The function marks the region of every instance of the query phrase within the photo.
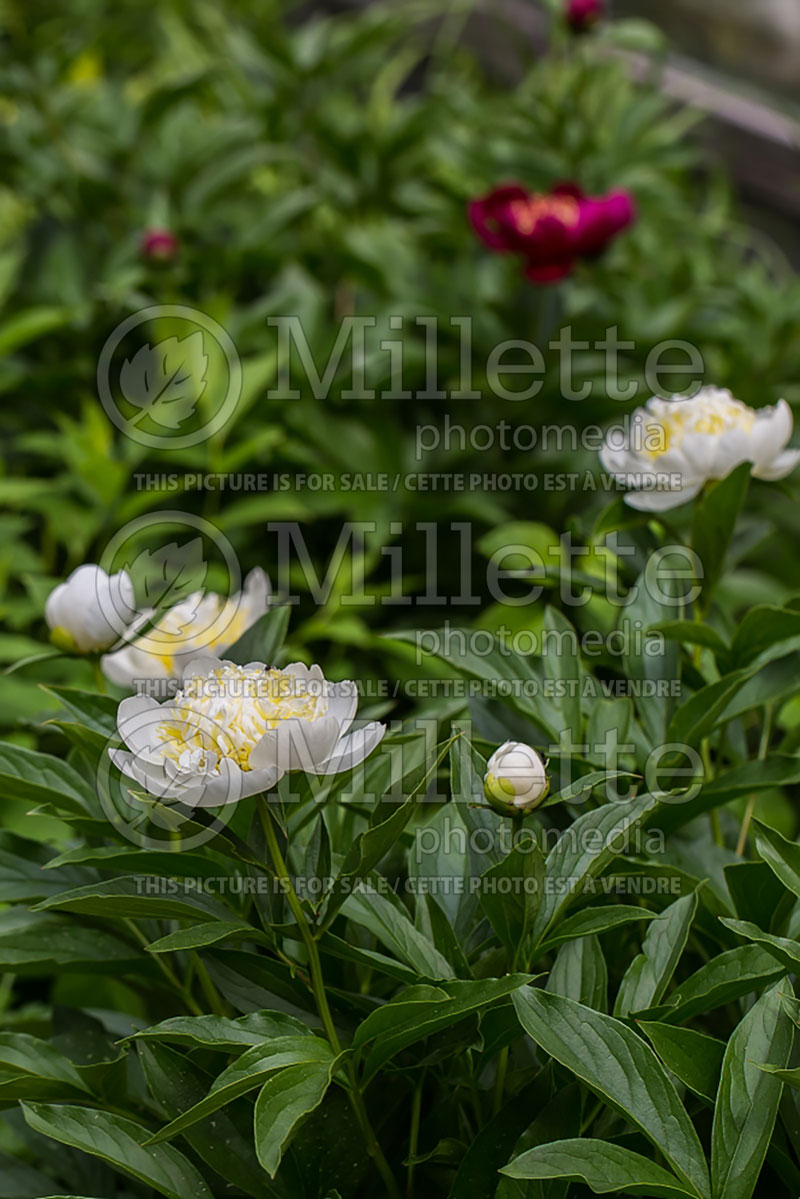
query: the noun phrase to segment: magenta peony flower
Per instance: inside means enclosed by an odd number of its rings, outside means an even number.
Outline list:
[[[180,245],[178,237],[168,229],[154,228],[146,231],[142,236],[140,244],[140,249],[143,256],[151,260],[160,261],[171,261],[176,255]]]
[[[603,0],[566,0],[565,15],[567,22],[574,32],[581,33],[585,32],[600,19],[605,15],[605,8]]]
[[[574,184],[562,183],[546,194],[531,193],[519,184],[502,185],[469,203],[469,216],[475,230],[488,247],[496,251],[521,254],[525,260],[525,274],[532,282],[540,284],[557,281],[569,274],[577,258],[598,256],[617,233],[632,223],[635,216],[634,200],[628,191],[619,190],[602,197],[588,197]]]

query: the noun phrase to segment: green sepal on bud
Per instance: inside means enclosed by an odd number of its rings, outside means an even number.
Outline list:
[[[81,652],[73,636],[67,629],[62,626],[58,626],[50,630],[50,642],[58,649],[65,653],[72,654],[77,654]]]
[[[484,779],[484,794],[490,806],[499,814],[518,817],[535,810],[545,801],[550,789],[550,781],[546,773],[546,761],[530,746],[524,743],[508,741],[489,758]]]

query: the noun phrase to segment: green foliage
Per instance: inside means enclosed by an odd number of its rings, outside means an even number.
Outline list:
[[[556,355],[549,355],[538,395],[511,401],[489,387],[488,354],[504,338],[546,343],[566,323],[584,344],[616,326],[632,345],[620,356],[620,385],[644,385],[648,354],[660,341],[688,341],[703,354],[707,377],[754,404],[800,398],[800,286],[764,241],[740,227],[723,183],[700,173],[689,116],[631,77],[608,44],[648,34],[630,25],[572,45],[554,28],[553,51],[532,62],[494,21],[486,49],[520,54],[514,85],[489,71],[459,5],[399,4],[329,18],[284,12],[281,4],[80,0],[62,11],[40,0],[5,0],[0,209],[0,383],[7,429],[0,480],[3,600],[0,809],[0,1194],[17,1197],[361,1199],[365,1195],[483,1199],[580,1199],[588,1192],[717,1199],[800,1193],[800,1132],[791,979],[800,964],[800,863],[795,802],[800,781],[800,614],[796,503],[740,466],[699,495],[692,512],[637,514],[604,492],[594,452],[476,449],[468,434],[509,418],[532,425],[610,423],[634,404],[611,397],[598,350],[578,348],[572,382],[594,388],[580,405],[563,399]],[[254,795],[218,811],[161,805],[109,765],[121,688],[102,694],[90,660],[46,647],[45,597],[77,564],[99,560],[113,533],[134,517],[176,509],[207,520],[228,538],[243,569],[261,566],[300,603],[273,605],[226,652],[234,663],[323,662],[328,678],[357,678],[368,694],[359,714],[391,722],[379,751],[351,772],[283,778],[268,802]],[[243,360],[243,396],[226,426],[197,446],[154,450],[113,428],[95,394],[96,363],[108,335],[125,317],[154,303],[195,306],[227,328]],[[486,253],[468,225],[466,203],[479,192],[513,177],[535,190],[574,177],[591,193],[628,186],[637,196],[638,224],[556,291],[530,288],[515,261]],[[324,397],[302,373],[281,382],[271,314],[297,314],[321,376],[345,315],[375,316],[364,346],[376,390],[393,382],[380,339],[402,341],[409,401],[370,397],[336,364]],[[484,802],[486,760],[505,740],[524,740],[548,758],[549,796],[534,810],[502,818]],[[596,485],[583,490],[424,489],[426,477],[586,470]],[[460,391],[464,351],[450,317],[471,313],[476,400],[430,397],[419,314],[439,318],[439,384]],[[330,586],[320,601],[298,566],[280,581],[268,522],[300,522],[312,570]],[[208,395],[137,393],[144,416],[205,421]],[[140,600],[163,597],[164,546],[140,540]],[[168,328],[169,363],[132,344],[129,375],[163,383],[182,350]],[[265,473],[268,488],[228,495],[186,482],[197,474]],[[181,239],[175,259],[157,263],[139,250],[142,230],[164,225]],[[374,521],[374,539],[339,553],[343,521]],[[642,636],[619,651],[584,634],[621,634],[635,620]],[[351,485],[356,470],[403,481],[368,492]],[[464,444],[441,445],[444,416],[464,425]],[[195,588],[197,563],[187,550],[177,593]],[[276,485],[299,474],[330,478],[325,488]],[[420,525],[436,529],[438,578],[430,580],[430,546]],[[414,452],[419,425],[438,433],[437,445]],[[504,601],[488,585],[494,566],[505,573]]]

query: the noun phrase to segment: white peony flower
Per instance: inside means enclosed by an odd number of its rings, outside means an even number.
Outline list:
[[[489,802],[496,810],[506,813],[523,813],[536,807],[546,796],[549,790],[549,782],[544,761],[532,747],[522,742],[507,741],[496,750],[488,760],[484,783],[484,792]]]
[[[117,641],[135,615],[134,591],[131,579],[124,570],[110,577],[99,565],[86,564],[79,567],[49,595],[45,605],[45,619],[51,631],[53,643],[64,649],[77,650],[85,653],[106,649]]]
[[[791,409],[784,400],[771,407],[753,409],[734,398],[728,390],[706,386],[694,397],[653,398],[633,413],[624,446],[607,441],[599,453],[603,468],[632,490],[624,498],[631,507],[646,511],[664,511],[693,499],[708,481],[722,479],[742,462],[752,462],[754,478],[776,480],[787,476],[800,460],[800,451],[786,449],[794,427]]]
[[[108,750],[112,760],[121,772],[142,785],[150,794],[194,807],[214,807],[271,789],[286,772],[298,770],[320,775],[331,775],[355,767],[377,747],[385,732],[385,726],[374,722],[348,733],[357,709],[357,686],[352,682],[328,682],[319,667],[295,663],[278,670],[257,662],[242,666],[206,656],[188,664],[182,686],[173,699],[161,704],[146,695],[122,699],[117,714],[117,730],[129,749]]]
[[[242,590],[226,600],[216,593],[195,592],[165,612],[150,626],[153,610],[142,611],[126,632],[126,645],[101,659],[102,670],[109,680],[121,686],[131,688],[137,683],[164,680],[179,683],[187,663],[202,653],[224,653],[267,610],[271,592],[269,580],[263,570],[256,568],[249,573]],[[137,637],[138,629],[145,630]]]

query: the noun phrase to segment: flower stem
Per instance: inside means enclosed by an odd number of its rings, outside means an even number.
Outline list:
[[[151,955],[166,980],[175,990],[179,992],[188,1010],[195,1016],[202,1016],[206,1014],[203,1009],[194,998],[189,987],[181,981],[165,959],[165,955],[158,953]],[[149,941],[132,919],[126,918],[123,922],[141,946],[146,947]]]
[[[106,684],[105,677],[101,668],[99,658],[94,657],[92,663],[96,686],[99,693],[104,694],[106,693]]]
[[[495,1087],[493,1109],[493,1115],[497,1115],[501,1109],[503,1101],[508,1064],[509,1054],[509,1046],[507,1045],[502,1048],[499,1055]]]
[[[425,1078],[425,1072],[424,1067],[415,1088],[412,1102],[411,1123],[409,1137],[409,1158],[406,1193],[406,1199],[413,1199],[414,1191],[414,1158],[417,1152],[418,1146],[423,1090]]]
[[[329,1043],[337,1056],[343,1052],[333,1020],[324,985],[318,946],[292,882],[278,842],[272,815],[265,795],[259,795],[257,800],[259,815],[277,880],[286,896],[308,956],[308,964],[312,993]],[[352,1062],[346,1060],[344,1064],[350,1083],[349,1097],[368,1150],[386,1186],[389,1199],[401,1199],[401,1192],[373,1131]]]
[[[757,796],[755,790],[748,799],[741,827],[736,850],[737,856],[742,857],[746,847],[749,830],[755,806]],[[758,752],[758,760],[763,761],[766,756],[772,731],[772,705],[768,703],[764,709],[764,718]]]

